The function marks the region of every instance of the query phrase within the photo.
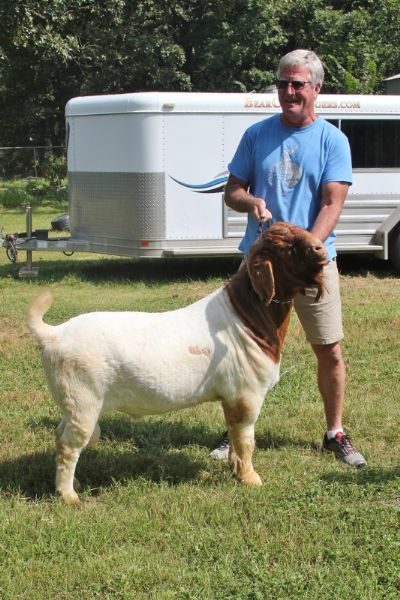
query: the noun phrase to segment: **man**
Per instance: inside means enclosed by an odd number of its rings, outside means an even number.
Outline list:
[[[228,166],[230,174],[225,191],[225,202],[233,210],[248,213],[248,223],[245,235],[239,247],[246,254],[257,236],[258,223],[268,221],[286,221],[306,228],[323,241],[328,253],[329,264],[323,269],[327,290],[319,302],[315,302],[315,291],[309,289],[304,297],[299,294],[294,301],[296,311],[317,359],[318,387],[323,400],[327,426],[322,449],[333,452],[338,459],[351,466],[358,468],[365,466],[366,462],[343,429],[342,420],[345,386],[345,370],[340,341],[343,337],[339,281],[333,231],[339,218],[352,179],[351,158],[347,139],[337,128],[315,115],[315,101],[323,83],[324,71],[320,60],[314,52],[307,50],[296,50],[285,55],[279,62],[277,88],[282,112],[252,126],[244,133],[232,161]],[[222,441],[211,454],[214,458],[227,458],[229,441],[225,433]]]

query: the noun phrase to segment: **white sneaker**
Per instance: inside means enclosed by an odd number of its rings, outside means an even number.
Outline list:
[[[224,432],[223,436],[220,439],[218,443],[214,449],[210,452],[210,456],[214,459],[219,460],[228,460],[229,448],[229,440],[228,433]]]

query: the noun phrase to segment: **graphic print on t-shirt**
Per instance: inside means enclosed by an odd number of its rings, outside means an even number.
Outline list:
[[[268,184],[275,188],[279,185],[283,192],[294,188],[300,180],[302,175],[302,170],[299,164],[294,161],[294,156],[298,149],[298,145],[292,146],[294,147],[283,146],[281,160],[273,165],[266,173]]]

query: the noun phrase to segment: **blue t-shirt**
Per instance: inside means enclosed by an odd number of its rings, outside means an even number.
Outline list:
[[[249,192],[254,196],[264,198],[268,209],[273,214],[273,221],[283,221],[298,225],[310,231],[320,210],[322,183],[338,181],[352,183],[352,172],[350,148],[347,138],[339,129],[320,117],[309,125],[302,128],[290,128],[281,123],[280,113],[253,125],[246,130],[232,160],[228,166],[229,171],[232,175],[249,184]],[[250,213],[245,235],[239,246],[240,250],[247,254],[257,235],[258,224]],[[336,256],[334,244],[335,235],[333,231],[324,243],[330,260]]]

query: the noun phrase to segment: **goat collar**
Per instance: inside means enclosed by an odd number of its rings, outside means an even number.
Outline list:
[[[288,300],[279,300],[275,298],[272,298],[271,302],[273,302],[277,304],[288,304],[292,302],[293,302],[293,298]]]

